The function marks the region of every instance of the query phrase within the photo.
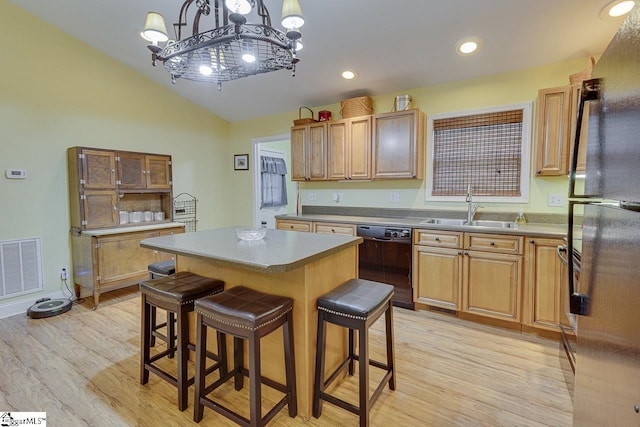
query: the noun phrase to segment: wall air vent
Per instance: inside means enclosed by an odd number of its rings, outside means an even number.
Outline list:
[[[29,239],[0,241],[0,299],[3,299],[39,291],[43,289],[41,253],[41,243],[40,238],[31,238]]]

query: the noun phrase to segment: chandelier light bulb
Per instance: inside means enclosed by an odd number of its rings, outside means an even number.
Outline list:
[[[226,0],[225,3],[228,9],[233,13],[238,13],[243,15],[247,15],[251,11],[252,7],[248,0]]]
[[[302,50],[303,49],[303,45],[302,38],[298,38],[300,39],[294,41],[293,43],[295,48],[295,51],[298,52]]]
[[[211,75],[213,71],[213,69],[210,65],[204,64],[202,65],[200,65],[199,70],[202,75],[207,76]]]
[[[248,63],[254,63],[256,60],[255,55],[251,54],[253,53],[244,53],[242,56],[243,61],[247,62]]]

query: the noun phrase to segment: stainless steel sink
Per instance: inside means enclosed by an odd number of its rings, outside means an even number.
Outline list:
[[[505,221],[482,220],[475,220],[470,223],[464,225],[476,226],[481,227],[504,228],[517,228],[517,224],[513,222]]]
[[[419,222],[422,224],[428,224],[443,225],[456,226],[465,225],[466,221],[465,219],[458,219],[438,218],[432,218]]]

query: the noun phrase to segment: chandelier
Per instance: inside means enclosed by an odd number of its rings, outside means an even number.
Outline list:
[[[269,13],[263,0],[185,0],[180,10],[179,22],[174,24],[175,40],[169,39],[163,15],[156,12],[148,12],[141,36],[151,43],[147,46],[151,51],[153,67],[159,60],[170,74],[173,84],[178,78],[202,82],[215,83],[220,91],[223,82],[282,69],[291,70],[294,77],[296,65],[299,61],[295,54],[302,49],[301,30],[304,20],[298,0],[283,0],[281,23],[285,31],[272,27]],[[182,38],[182,29],[187,26],[189,10],[194,2],[196,8],[193,12],[192,35]],[[203,16],[210,17],[215,25],[213,29],[200,32],[200,21]],[[247,23],[247,16],[253,12],[260,23]]]

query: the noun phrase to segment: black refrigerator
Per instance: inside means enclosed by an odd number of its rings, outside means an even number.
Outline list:
[[[569,310],[575,315],[577,344],[574,397],[574,426],[640,426],[640,6],[635,6],[592,71],[593,79],[583,82],[577,123],[581,123],[582,115],[588,116],[588,125],[576,130],[569,193],[569,253],[578,259],[580,267],[579,281],[575,281],[574,262],[569,262]],[[581,132],[587,132],[587,163],[583,189],[576,190],[576,185],[583,187],[575,172],[577,147]],[[582,215],[582,227],[572,227],[580,222],[580,211]]]

